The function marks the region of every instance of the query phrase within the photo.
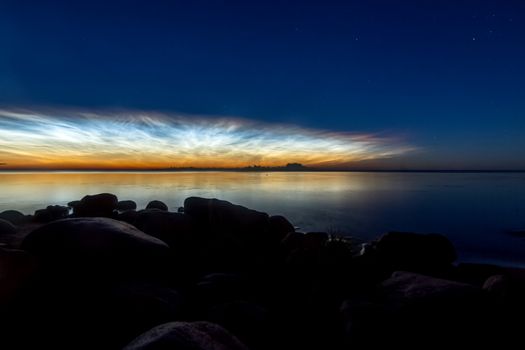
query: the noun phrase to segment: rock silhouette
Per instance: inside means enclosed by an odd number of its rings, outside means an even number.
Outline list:
[[[350,240],[332,236],[325,232],[296,232],[292,223],[282,216],[275,216],[217,199],[191,197],[185,200],[184,209],[176,212],[155,208],[136,211],[132,201],[120,201],[113,194],[99,194],[86,197],[68,207],[49,206],[31,218],[14,211],[3,212],[3,217],[17,222],[17,226],[0,218],[0,236],[18,238],[6,240],[0,251],[0,334],[3,348],[147,349],[170,348],[215,349],[326,349],[395,347],[416,348],[427,342],[444,347],[450,344],[506,347],[518,340],[523,324],[519,317],[525,312],[525,270],[484,264],[458,263],[454,247],[443,235],[390,232],[365,245],[361,250]]]

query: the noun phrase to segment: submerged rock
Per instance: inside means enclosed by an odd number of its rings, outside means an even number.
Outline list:
[[[163,211],[168,211],[168,206],[163,202],[158,200],[155,200],[151,201],[147,204],[146,209],[157,209]]]
[[[39,228],[29,234],[22,242],[22,248],[34,254],[48,265],[59,271],[71,269],[78,273],[82,271],[109,275],[116,272],[128,274],[136,274],[149,272],[153,274],[165,264],[169,249],[165,243],[144,233],[133,226],[116,220],[105,218],[73,218],[54,221]]]
[[[88,195],[82,198],[80,202],[73,206],[73,214],[78,217],[113,217],[113,211],[117,209],[118,202],[118,198],[114,195],[109,193],[102,193],[100,194],[92,195]]]
[[[124,350],[142,350],[165,349],[212,350],[247,350],[246,346],[241,343],[237,338],[221,327],[215,324],[207,322],[173,322],[160,325],[139,336],[124,348]]]

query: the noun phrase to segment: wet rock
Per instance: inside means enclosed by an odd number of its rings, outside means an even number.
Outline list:
[[[27,216],[20,212],[15,210],[6,210],[0,213],[0,219],[2,219],[10,222],[14,225],[17,225],[25,223],[28,221],[28,216]]]
[[[142,232],[133,226],[116,220],[105,218],[75,218],[55,221],[45,225],[30,233],[22,242],[22,248],[32,253],[39,258],[54,271],[69,271],[74,273],[73,277],[93,274],[117,277],[121,275],[132,275],[147,273],[155,275],[163,269],[169,252],[169,247],[163,242]]]
[[[0,237],[3,236],[7,235],[8,236],[16,234],[17,230],[17,228],[10,222],[6,220],[0,219]]]
[[[69,208],[65,206],[55,205],[51,205],[43,209],[37,210],[34,215],[33,220],[42,223],[46,223],[57,220],[67,218],[69,214]]]
[[[139,336],[124,348],[124,350],[142,350],[165,349],[216,350],[247,350],[247,347],[241,343],[238,339],[223,328],[215,324],[207,322],[173,322],[160,325]]]
[[[123,201],[119,201],[116,208],[117,210],[122,211],[135,210],[137,207],[137,203],[131,200],[125,200]]]
[[[77,205],[73,206],[73,214],[78,217],[113,217],[113,211],[117,209],[118,199],[115,195],[108,193],[102,193],[100,194],[92,195],[88,195],[82,198],[80,202]]]
[[[163,202],[158,200],[155,200],[151,201],[147,204],[146,209],[157,209],[163,211],[168,211],[168,206]]]

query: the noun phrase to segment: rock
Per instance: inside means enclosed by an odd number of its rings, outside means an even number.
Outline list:
[[[114,343],[120,348],[126,345],[130,340],[139,335],[160,324],[180,320],[185,317],[185,301],[181,294],[175,290],[165,286],[148,283],[127,282],[115,286],[104,300],[96,306],[99,310],[92,310],[98,313],[104,315],[103,327],[103,331],[108,333],[106,337],[114,339]]]
[[[328,234],[325,232],[309,232],[305,234],[304,239],[303,245],[305,249],[310,249],[316,251],[318,251],[322,249],[326,244],[329,238]]]
[[[294,227],[285,217],[278,215],[270,216],[268,220],[269,228],[269,233],[273,235],[278,242],[282,241],[286,236],[289,232],[296,232]]]
[[[158,209],[148,209],[137,212],[134,223],[134,225],[142,231],[154,237],[161,239],[174,249],[182,250],[187,249],[194,239],[194,225],[193,220],[190,216],[183,214],[157,210]]]
[[[486,280],[492,276],[497,275],[501,275],[505,274],[504,269],[500,266],[488,264],[470,263],[459,263],[454,271],[454,278],[459,281],[466,283],[482,287]]]
[[[119,201],[116,208],[117,210],[122,211],[135,210],[137,207],[137,203],[131,200],[125,200],[123,201]]]
[[[8,306],[15,300],[25,288],[29,288],[37,272],[38,266],[35,258],[25,251],[17,250],[13,250],[0,248],[0,307]]]
[[[349,347],[365,349],[369,348],[371,349],[380,345],[383,337],[386,336],[385,330],[388,330],[389,314],[384,305],[365,299],[349,299],[344,301],[340,308],[341,318],[343,322],[343,335],[345,344]],[[377,337],[378,332],[384,336]]]
[[[35,211],[33,219],[34,221],[42,223],[46,223],[57,220],[67,218],[69,214],[69,208],[65,206],[55,205],[51,205],[46,208]]]
[[[391,320],[386,329],[389,333],[387,344],[398,345],[407,343],[405,330],[410,330],[410,344],[420,344],[425,340],[431,339],[435,345],[443,346],[452,342],[459,344],[469,344],[474,340],[479,339],[480,332],[487,336],[487,341],[492,334],[494,321],[488,299],[481,289],[468,284],[407,272],[400,271],[392,273],[392,277],[382,283],[380,289],[384,297],[384,301],[387,308],[391,313]]]
[[[2,219],[0,219],[0,237],[6,235],[8,236],[16,234],[17,230],[17,228],[10,222],[6,220]]]
[[[425,302],[442,300],[446,301],[461,300],[467,300],[472,297],[480,295],[480,289],[468,284],[442,279],[404,271],[395,271],[389,279],[385,280],[381,285],[382,292],[386,295],[389,300],[401,303],[410,303],[420,301],[425,301]]]
[[[138,212],[134,210],[127,210],[117,214],[116,219],[133,225],[138,215]]]
[[[380,263],[390,271],[400,270],[425,273],[440,273],[450,268],[457,257],[455,249],[447,238],[438,234],[421,234],[401,232],[391,232],[382,236],[377,242],[375,248],[376,257]]]
[[[223,327],[234,334],[245,344],[252,348],[266,349],[271,348],[270,343],[270,339],[274,333],[270,331],[271,325],[269,314],[267,310],[262,306],[252,302],[239,300],[216,305],[209,309],[207,316],[207,320],[217,324]],[[271,339],[274,341],[278,339]]]
[[[199,305],[206,308],[216,304],[219,304],[241,299],[245,300],[253,296],[252,286],[243,278],[237,274],[229,273],[213,273],[205,276],[197,283],[194,295]]]
[[[75,273],[70,277],[81,277],[85,275],[104,275],[116,278],[122,275],[134,275],[144,273],[156,275],[166,266],[170,248],[163,242],[142,232],[133,226],[116,220],[105,218],[75,218],[55,221],[45,225],[30,233],[22,242],[22,248],[32,253],[39,258],[48,266],[52,267],[51,271],[69,271]]]
[[[209,199],[197,197],[189,197],[184,202],[184,209],[186,214],[191,216],[199,223],[215,231],[244,232],[242,233],[255,232],[267,232],[269,223],[269,218],[268,214],[250,209],[239,205],[235,205],[227,201],[215,199]]]
[[[487,279],[484,283],[482,288],[493,296],[502,299],[506,297],[509,293],[509,281],[507,277],[503,275],[493,275]]]
[[[73,206],[73,214],[77,217],[113,217],[113,211],[117,209],[118,199],[115,195],[107,193],[102,193],[100,194],[92,195],[88,195],[82,198],[79,204]]]
[[[10,222],[14,225],[18,225],[24,223],[28,221],[28,217],[20,212],[15,210],[7,210],[0,213],[0,219],[2,219]]]
[[[74,200],[76,201],[71,201],[67,203],[67,206],[71,208],[74,208],[81,204],[81,201],[79,200]]]
[[[151,201],[147,204],[146,209],[157,209],[163,211],[168,211],[168,207],[164,202],[156,200],[152,200],[154,201]]]
[[[212,350],[247,350],[246,346],[241,343],[237,338],[221,327],[215,324],[207,322],[172,322],[164,324],[158,326],[141,335],[125,347],[124,350],[142,350],[165,349]]]

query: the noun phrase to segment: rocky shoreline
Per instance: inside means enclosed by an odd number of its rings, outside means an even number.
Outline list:
[[[357,249],[350,241],[321,232],[296,232],[293,225],[283,216],[273,216],[221,200],[192,197],[186,199],[182,208],[172,211],[161,201],[153,201],[140,211],[132,200],[119,201],[115,195],[104,193],[85,197],[66,206],[49,206],[30,215],[11,210],[0,213],[0,305],[1,315],[0,336],[2,348],[103,349],[373,349],[383,346],[418,348],[450,346],[496,346],[506,348],[520,341],[525,307],[525,272],[521,269],[479,264],[457,264],[455,248],[443,235],[389,232]]]

